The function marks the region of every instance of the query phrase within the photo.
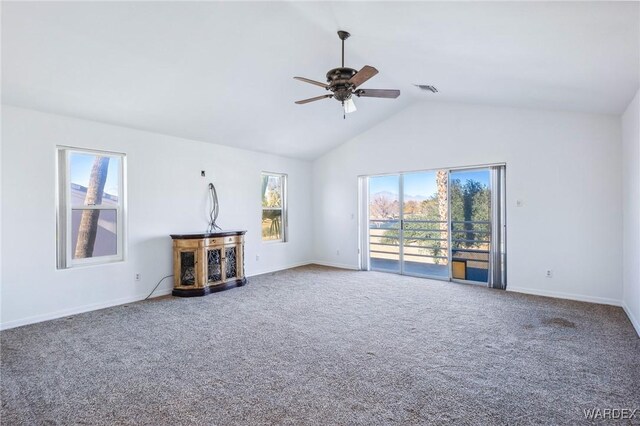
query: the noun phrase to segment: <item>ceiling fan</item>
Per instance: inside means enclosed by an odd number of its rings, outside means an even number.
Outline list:
[[[372,66],[366,65],[359,71],[344,66],[344,42],[351,34],[344,31],[338,31],[338,35],[342,42],[342,66],[328,71],[326,75],[327,84],[302,77],[293,77],[295,79],[322,87],[333,93],[294,102],[297,104],[304,104],[327,98],[334,98],[341,102],[345,113],[350,113],[356,111],[355,103],[353,101],[353,95],[360,97],[397,98],[400,94],[400,90],[376,89],[361,89],[358,87],[367,81],[378,73],[378,70]]]

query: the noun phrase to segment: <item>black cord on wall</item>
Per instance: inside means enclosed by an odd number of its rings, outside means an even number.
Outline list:
[[[149,299],[151,296],[156,290],[162,281],[166,279],[166,278],[173,277],[173,273],[172,275],[168,275],[160,279],[159,281],[148,296],[143,300],[145,300]]]

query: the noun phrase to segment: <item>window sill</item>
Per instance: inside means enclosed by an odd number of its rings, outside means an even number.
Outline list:
[[[60,271],[89,268],[90,267],[95,267],[113,265],[124,263],[125,259],[119,257],[118,259],[98,261],[94,262],[86,262],[76,263],[69,265],[65,267],[57,267],[56,269]]]

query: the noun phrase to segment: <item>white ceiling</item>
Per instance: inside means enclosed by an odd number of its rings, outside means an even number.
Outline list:
[[[358,134],[414,102],[425,99],[620,114],[639,87],[639,2],[591,2],[403,3],[393,2],[293,3],[117,2],[22,3],[2,2],[2,101],[10,104],[178,136],[307,159],[312,159]],[[339,103],[331,99],[300,106],[292,102],[325,93],[323,89],[291,79],[297,75],[322,81],[327,70],[339,66],[340,44],[335,31],[341,28],[353,33],[346,45],[346,65],[358,69],[369,63],[381,72],[362,87],[402,90],[399,99],[355,99],[359,110],[343,120]],[[419,92],[414,83],[434,84],[441,93]]]

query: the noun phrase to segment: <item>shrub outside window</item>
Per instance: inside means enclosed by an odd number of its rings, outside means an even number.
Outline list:
[[[287,175],[283,174],[262,172],[262,221],[261,225],[262,233],[262,240],[266,242],[270,241],[283,242],[287,242],[287,216],[286,197]]]

